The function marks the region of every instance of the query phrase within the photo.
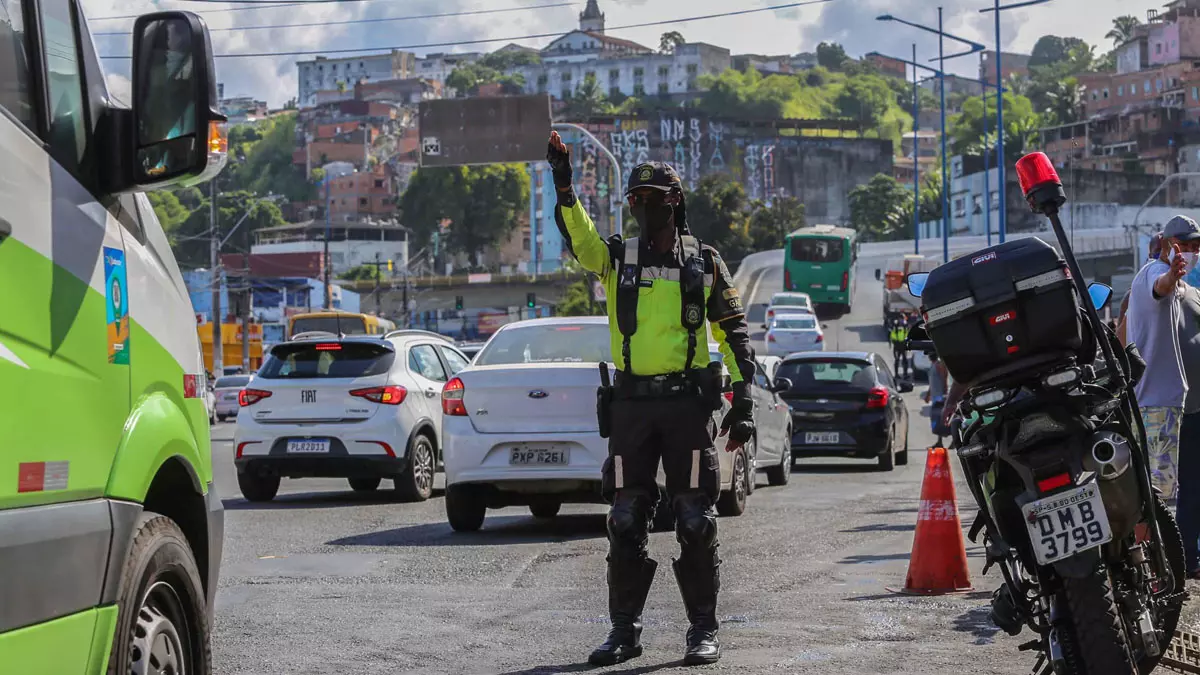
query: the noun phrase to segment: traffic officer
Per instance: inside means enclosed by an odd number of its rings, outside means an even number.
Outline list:
[[[631,171],[625,195],[642,237],[602,239],[573,191],[571,153],[556,132],[551,134],[548,153],[557,193],[555,220],[571,253],[584,268],[598,275],[606,287],[612,351],[617,371],[606,412],[601,410],[601,429],[609,432],[609,456],[603,467],[602,490],[611,507],[607,522],[609,538],[608,578],[611,630],[606,641],[591,654],[589,663],[608,666],[641,655],[641,615],[658,563],[648,557],[648,529],[660,497],[656,473],[661,459],[670,503],[657,508],[673,508],[681,556],[672,564],[689,620],[684,663],[692,665],[714,663],[720,658],[716,609],[719,586],[717,527],[713,506],[720,489],[719,461],[714,443],[718,431],[711,415],[722,406],[721,363],[708,364],[705,317],[720,347],[733,389],[732,409],[722,419],[719,435],[729,437],[724,450],[735,453],[755,434],[749,389],[756,367],[741,300],[723,261],[715,249],[700,244],[687,230],[685,201],[680,179],[672,167],[659,162],[641,164]]]
[[[908,337],[909,327],[909,319],[907,313],[902,313],[899,319],[897,319],[890,330],[889,337],[892,346],[894,358],[894,370],[897,378],[911,377],[909,362],[909,357],[905,344]],[[902,370],[909,374],[901,375]]]

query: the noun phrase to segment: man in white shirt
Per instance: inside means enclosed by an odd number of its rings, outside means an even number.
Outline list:
[[[1172,503],[1177,497],[1179,431],[1188,385],[1180,350],[1178,327],[1182,316],[1182,299],[1187,285],[1181,279],[1195,264],[1200,245],[1200,228],[1194,220],[1184,216],[1176,216],[1167,223],[1162,234],[1162,247],[1157,259],[1149,261],[1136,275],[1132,284],[1126,320],[1128,341],[1136,344],[1147,365],[1147,370],[1135,389],[1146,431],[1155,485],[1161,490],[1165,499]]]

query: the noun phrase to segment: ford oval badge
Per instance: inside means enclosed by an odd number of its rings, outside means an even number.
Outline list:
[[[533,390],[528,393],[529,397],[533,399],[543,399],[548,397],[549,395],[546,391],[542,390]]]

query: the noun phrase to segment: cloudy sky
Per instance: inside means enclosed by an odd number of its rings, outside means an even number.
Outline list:
[[[423,44],[564,32],[577,27],[583,0],[570,5],[484,15],[329,26],[330,22],[485,9],[518,8],[556,4],[564,0],[360,0],[356,2],[310,2],[311,6],[272,7],[245,3],[218,3],[189,0],[82,0],[93,33],[121,33],[94,37],[101,55],[128,55],[132,19],[106,20],[102,18],[163,9],[187,9],[200,12],[213,30],[214,48],[218,54],[360,48],[408,48],[419,54],[443,51],[486,51],[502,46],[506,41],[452,47],[414,48]],[[679,30],[688,41],[702,41],[724,46],[736,52],[779,54],[813,50],[820,41],[840,42],[853,57],[872,51],[908,56],[915,40],[920,59],[937,56],[937,42],[929,34],[894,23],[875,22],[874,16],[885,13],[926,25],[937,25],[936,0],[834,0],[816,5],[739,16],[609,32],[656,48],[660,34],[668,30]],[[1161,7],[1161,0],[1051,0],[1048,4],[1003,12],[1002,35],[1005,50],[1028,52],[1039,37],[1048,34],[1079,37],[1106,50],[1112,46],[1105,38],[1114,16],[1131,13],[1145,20],[1146,10]],[[312,56],[218,58],[217,69],[227,96],[248,95],[266,98],[269,104],[277,107],[296,95],[295,60]],[[787,0],[599,0],[611,27],[783,4]],[[943,0],[946,31],[995,47],[992,15],[977,12],[989,0]],[[964,74],[978,73],[977,56],[955,60],[950,70]],[[105,61],[114,75],[128,72],[128,59]],[[305,27],[252,29],[248,27],[303,23],[317,24]],[[535,47],[546,45],[549,39],[517,41]],[[250,11],[229,11],[250,6]]]

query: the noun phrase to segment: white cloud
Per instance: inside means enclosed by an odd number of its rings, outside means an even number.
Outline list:
[[[884,13],[936,26],[937,8],[928,0],[835,0],[827,4],[688,23],[615,31],[616,35],[656,48],[661,32],[678,29],[687,39],[725,46],[735,53],[793,53],[813,50],[819,41],[841,42],[852,56],[875,50],[905,57],[915,40],[921,60],[937,56],[937,44],[931,35],[898,24],[877,22],[874,16]],[[577,6],[439,19],[263,30],[213,31],[213,44],[217,53],[376,47],[381,48],[480,38],[504,38],[537,33],[564,32],[575,28],[582,1]],[[546,0],[374,0],[349,3],[315,3],[310,7],[265,8],[232,12],[225,10],[246,5],[203,5],[204,17],[212,29],[285,23],[315,23],[514,6],[548,4]],[[1002,34],[1005,49],[1028,52],[1041,35],[1050,34],[1079,37],[1106,50],[1112,45],[1104,37],[1116,15],[1134,14],[1144,18],[1147,9],[1161,7],[1161,0],[1054,0],[1048,4],[1003,13]],[[272,106],[279,105],[296,95],[295,60],[306,57],[217,59],[217,72],[227,94],[265,97]],[[779,4],[784,0],[692,0],[682,3],[659,0],[599,0],[610,27]],[[990,0],[943,0],[946,31],[995,47],[991,15],[978,13]],[[88,17],[123,15],[155,10],[157,2],[118,0],[83,0]],[[129,54],[128,37],[96,36],[97,46],[101,54]],[[419,54],[443,51],[489,51],[505,44],[504,42],[413,50]],[[978,59],[963,58],[948,64],[948,70],[968,75],[978,72]],[[91,22],[93,32],[130,29],[132,20]],[[128,61],[105,61],[111,69],[127,71]],[[524,41],[531,46],[545,45],[545,39]]]

